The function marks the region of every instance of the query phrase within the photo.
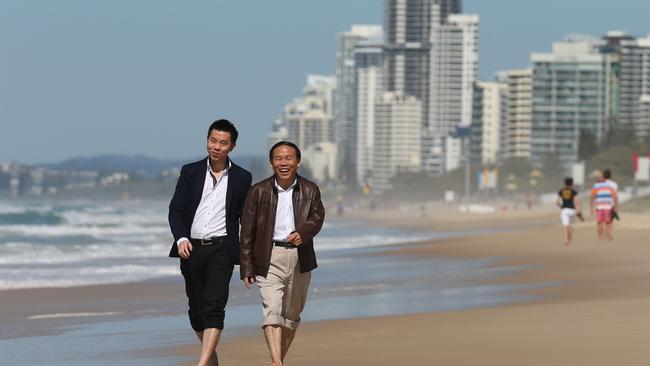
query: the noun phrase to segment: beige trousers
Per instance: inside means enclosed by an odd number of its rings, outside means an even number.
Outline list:
[[[267,277],[256,276],[261,295],[263,307],[263,320],[261,326],[276,325],[291,329],[296,329],[300,322],[300,315],[305,305],[312,272],[300,273],[297,249],[274,246],[272,252],[269,270]]]

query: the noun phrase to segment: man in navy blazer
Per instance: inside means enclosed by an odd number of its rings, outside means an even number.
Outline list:
[[[174,239],[169,257],[179,257],[181,272],[184,278],[189,307],[188,313],[191,325],[202,344],[199,366],[218,365],[216,349],[223,327],[230,280],[235,264],[239,264],[239,224],[244,203],[251,184],[251,173],[231,161],[227,155],[235,148],[238,133],[233,124],[225,119],[214,121],[208,131],[207,146],[208,158],[183,166],[169,208],[169,223]]]

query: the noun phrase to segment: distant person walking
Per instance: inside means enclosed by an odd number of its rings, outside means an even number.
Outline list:
[[[564,243],[565,247],[571,244],[573,236],[573,230],[572,225],[574,217],[578,216],[582,221],[581,206],[577,191],[573,187],[573,179],[569,177],[564,180],[565,185],[558,193],[556,203],[561,210],[560,217],[563,228],[562,228]]]
[[[618,197],[617,192],[610,184],[606,182],[602,173],[598,171],[596,181],[592,188],[591,195],[591,214],[596,216],[597,228],[597,233],[599,240],[613,240],[612,231],[612,209],[615,212],[618,206]]]

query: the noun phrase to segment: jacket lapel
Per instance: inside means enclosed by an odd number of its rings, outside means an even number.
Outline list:
[[[233,196],[233,192],[235,188],[236,184],[235,182],[236,178],[235,171],[236,171],[234,162],[228,172],[228,182],[226,196],[226,221],[230,214],[231,203]]]
[[[203,162],[202,166],[197,169],[195,176],[194,174],[194,179],[192,187],[192,208],[191,212],[195,213],[200,203],[205,182],[205,177],[207,173],[207,157]]]

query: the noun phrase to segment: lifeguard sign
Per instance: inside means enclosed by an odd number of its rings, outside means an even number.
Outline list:
[[[635,180],[640,182],[642,181],[647,183],[650,179],[650,153],[646,156],[640,156],[636,154],[633,157],[633,163],[635,175]]]

